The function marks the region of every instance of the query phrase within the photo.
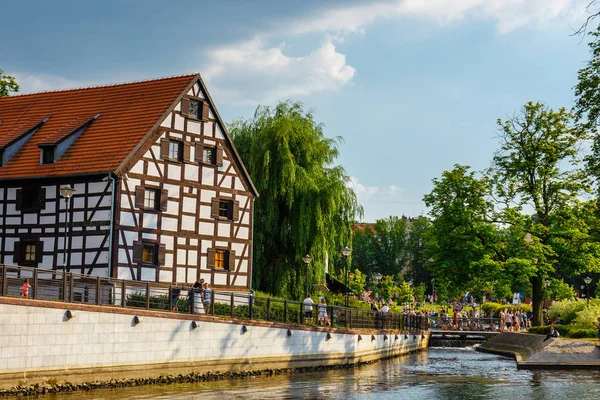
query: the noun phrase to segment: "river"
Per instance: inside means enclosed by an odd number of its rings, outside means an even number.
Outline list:
[[[534,371],[518,370],[513,360],[506,358],[477,352],[473,349],[432,348],[426,351],[353,369],[283,375],[203,383],[152,386],[135,388],[115,389],[51,396],[57,400],[64,400],[153,399],[173,400],[188,399],[206,400],[211,399],[242,399],[247,400],[280,399],[417,399],[421,400],[436,399],[530,399],[534,400],[551,399],[600,399],[600,371]]]

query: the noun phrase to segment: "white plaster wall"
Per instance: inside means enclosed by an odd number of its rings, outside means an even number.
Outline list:
[[[416,340],[411,334],[407,340],[401,334],[396,341],[392,333],[386,341],[382,335],[375,335],[376,340],[371,340],[370,334],[365,334],[360,342],[355,334],[331,333],[331,339],[327,340],[325,332],[294,330],[292,336],[288,337],[286,328],[257,327],[249,325],[247,333],[242,333],[241,325],[234,324],[200,321],[196,329],[191,329],[191,321],[151,317],[141,317],[142,321],[137,326],[132,323],[133,315],[78,311],[73,311],[75,317],[65,322],[64,315],[66,309],[57,309],[0,304],[0,334],[3,339],[0,343],[0,373],[30,370],[95,367],[173,362],[186,362],[261,357],[279,357],[349,353],[398,347],[412,348],[423,340],[418,335]]]

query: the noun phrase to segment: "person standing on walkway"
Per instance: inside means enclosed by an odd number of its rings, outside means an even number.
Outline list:
[[[29,291],[31,287],[31,286],[29,283],[29,279],[25,279],[23,284],[20,289],[22,298],[23,297],[28,297],[29,295]]]
[[[212,291],[209,287],[208,283],[204,283],[203,286],[203,303],[205,315],[210,313],[211,303]]]
[[[598,317],[597,320],[597,324],[596,328],[598,332],[597,333],[597,337],[599,340],[599,346],[600,344],[600,317]]]
[[[385,324],[387,313],[389,312],[389,308],[387,304],[386,304],[381,308],[380,312],[381,316],[381,329],[385,329]]]
[[[322,297],[320,302],[318,306],[319,314],[319,325],[327,325],[326,321],[328,317],[327,312],[327,306],[325,297]]]
[[[310,322],[312,319],[312,314],[314,301],[312,299],[310,294],[307,294],[307,297],[303,300],[305,316],[306,321],[304,322]]]

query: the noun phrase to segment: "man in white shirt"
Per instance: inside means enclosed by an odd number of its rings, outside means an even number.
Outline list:
[[[305,314],[305,318],[310,321],[312,318],[313,305],[314,303],[312,299],[310,294],[307,294],[307,296],[303,301]]]
[[[380,309],[381,321],[381,329],[383,329],[385,328],[385,324],[386,316],[389,311],[389,308],[387,304],[384,304],[382,308]]]

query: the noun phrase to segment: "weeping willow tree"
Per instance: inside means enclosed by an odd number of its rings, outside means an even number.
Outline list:
[[[260,194],[254,204],[254,237],[253,288],[288,297],[300,298],[303,294],[307,278],[310,286],[322,282],[327,257],[332,258],[343,247],[349,245],[352,224],[355,218],[362,210],[352,189],[347,186],[349,178],[343,168],[334,164],[338,154],[337,145],[342,138],[326,138],[323,133],[323,125],[315,121],[312,112],[305,110],[300,102],[283,102],[274,108],[259,106],[252,119],[234,121],[229,128],[233,140]],[[311,255],[312,261],[307,269],[302,259],[305,254]]]

